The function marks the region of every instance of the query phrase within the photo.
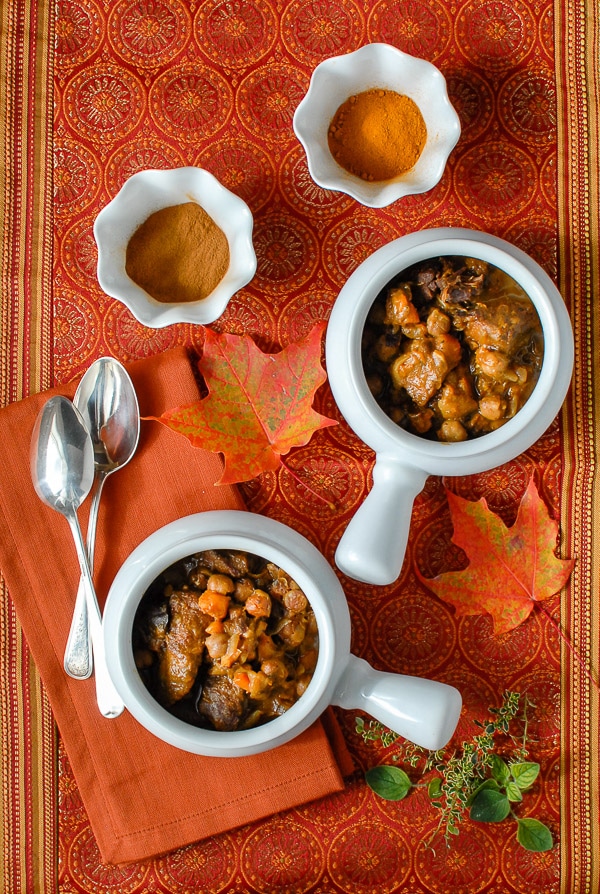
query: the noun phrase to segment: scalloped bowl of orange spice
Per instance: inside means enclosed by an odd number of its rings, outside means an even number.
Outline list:
[[[199,167],[183,167],[166,170],[143,170],[132,175],[109,204],[100,211],[94,223],[94,235],[98,249],[97,277],[102,290],[126,305],[137,320],[148,327],[159,328],[176,323],[208,324],[220,317],[232,296],[253,278],[257,263],[252,241],[253,216],[245,202],[225,187],[209,172]]]
[[[448,97],[446,82],[440,71],[428,61],[414,57],[388,44],[372,43],[348,54],[330,58],[319,64],[313,72],[308,90],[294,114],[294,130],[306,153],[308,167],[313,180],[321,187],[345,192],[365,206],[384,207],[404,196],[428,191],[438,183],[443,174],[447,160],[460,135],[460,121]]]

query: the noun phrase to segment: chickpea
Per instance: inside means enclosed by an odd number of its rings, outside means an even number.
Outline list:
[[[422,323],[416,324],[408,324],[402,327],[403,334],[408,338],[414,340],[424,338],[427,336],[427,330],[426,325]]]
[[[426,325],[428,333],[434,337],[449,333],[451,326],[451,320],[447,314],[435,307],[432,308],[427,317]]]
[[[240,603],[245,603],[248,598],[254,591],[254,585],[250,579],[246,578],[242,578],[236,581],[234,592],[234,599]]]
[[[402,326],[421,323],[418,312],[411,300],[411,291],[408,285],[403,284],[400,286],[390,290],[386,303],[386,311],[385,322],[390,325]]]
[[[235,586],[233,580],[228,575],[216,573],[217,574],[211,574],[207,582],[207,589],[209,589],[225,595],[234,592]]]
[[[205,643],[207,652],[211,659],[220,659],[226,652],[229,638],[224,632],[219,634],[213,634],[207,637]]]
[[[391,339],[384,333],[377,341],[374,348],[376,357],[384,363],[389,363],[396,357],[399,351],[399,344],[395,339]]]
[[[475,352],[475,360],[481,372],[493,378],[499,378],[506,374],[509,366],[509,359],[505,354],[499,351],[495,351],[485,347],[480,347]]]
[[[297,680],[296,685],[296,694],[298,698],[303,695],[307,688],[311,680],[311,675],[303,675]]]
[[[520,384],[525,384],[528,380],[529,376],[527,368],[523,366],[518,366],[514,368],[514,372]]]
[[[294,614],[305,611],[308,605],[308,601],[304,593],[298,589],[290,589],[283,597],[282,601],[286,609],[290,614]]]
[[[285,663],[280,659],[276,658],[272,658],[262,662],[261,666],[261,670],[263,674],[274,682],[282,682],[286,679],[288,672]]]
[[[210,573],[204,569],[198,568],[191,572],[188,577],[189,582],[194,589],[202,590],[206,589],[207,583]]]
[[[376,397],[382,393],[384,388],[384,383],[382,377],[376,374],[372,373],[367,378],[367,384],[370,391],[373,396]]]
[[[455,367],[460,363],[462,352],[461,344],[455,336],[448,334],[435,335],[435,345],[437,350],[441,351],[446,359],[449,370]]]
[[[492,421],[496,421],[503,418],[506,408],[506,401],[502,399],[499,395],[490,394],[480,399],[479,404],[479,413],[486,419]]]
[[[292,615],[282,626],[278,632],[280,638],[286,645],[286,647],[296,646],[300,644],[304,639],[306,631],[306,618],[302,615]]]
[[[439,439],[445,442],[458,442],[466,440],[468,436],[464,426],[457,420],[445,420],[439,430]]]
[[[434,412],[429,408],[425,408],[413,414],[409,414],[409,418],[412,426],[415,431],[421,434],[428,432],[431,429]]]
[[[318,655],[317,649],[313,648],[307,650],[302,656],[297,667],[297,673],[300,674],[310,673],[314,672],[317,663]]]
[[[271,597],[266,591],[259,589],[255,589],[245,602],[245,608],[247,613],[255,617],[269,617],[271,612]]]

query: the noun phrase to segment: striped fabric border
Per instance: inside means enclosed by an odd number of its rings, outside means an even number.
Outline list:
[[[48,0],[9,0],[0,3],[0,246],[0,312],[2,316],[1,336],[0,399],[3,405],[50,386],[52,373],[51,292],[52,228],[51,202],[53,3]],[[51,712],[4,586],[0,580],[0,757],[2,780],[0,807],[0,891],[10,894],[41,894],[57,891],[56,772],[56,733]]]
[[[564,467],[562,509],[565,555],[575,556],[578,563],[562,601],[562,621],[569,638],[579,655],[585,658],[597,678],[600,667],[600,524],[600,491],[596,471],[595,438],[600,393],[599,320],[600,316],[599,175],[598,99],[600,88],[598,69],[598,7],[587,0],[561,0],[555,3],[555,37],[558,92],[559,173],[560,288],[570,306],[576,344],[575,368],[571,396],[564,409]],[[565,647],[562,659],[561,715],[561,892],[580,894],[600,891],[600,860],[599,694],[570,650]]]

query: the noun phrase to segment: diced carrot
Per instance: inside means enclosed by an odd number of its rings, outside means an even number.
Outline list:
[[[210,635],[216,634],[220,634],[224,632],[224,626],[222,620],[217,618],[209,624],[206,628],[206,633]]]
[[[231,597],[208,588],[199,598],[198,602],[201,610],[207,614],[217,619],[223,619],[227,614]]]
[[[250,688],[250,680],[248,672],[240,670],[235,672],[233,677],[233,681],[237,686],[247,692]]]

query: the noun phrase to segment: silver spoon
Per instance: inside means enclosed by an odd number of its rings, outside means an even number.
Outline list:
[[[36,492],[42,501],[65,516],[71,527],[83,580],[96,667],[96,689],[98,706],[104,717],[116,717],[123,711],[123,704],[112,683],[106,665],[101,617],[77,514],[77,510],[90,491],[94,475],[94,466],[92,441],[79,412],[68,399],[57,395],[45,403],[37,417],[32,436],[30,456],[31,475]]]
[[[78,386],[73,403],[80,413],[92,440],[95,472],[95,488],[90,509],[86,544],[89,566],[93,573],[96,529],[100,499],[104,484],[108,476],[128,462],[135,452],[139,440],[140,420],[138,401],[131,379],[121,363],[110,357],[103,357],[94,362],[85,373]],[[78,590],[73,617],[65,651],[64,666],[67,673],[74,678],[85,679],[91,675],[93,666],[86,601],[82,579]]]

